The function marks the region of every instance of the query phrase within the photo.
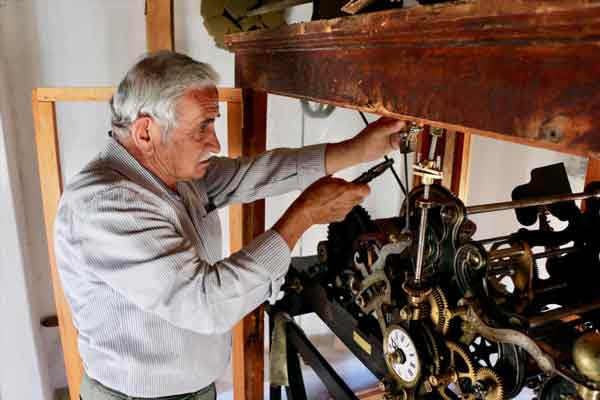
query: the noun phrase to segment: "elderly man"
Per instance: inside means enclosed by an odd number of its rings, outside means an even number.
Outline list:
[[[63,193],[55,224],[56,256],[62,282],[79,334],[79,348],[85,371],[80,392],[83,400],[136,398],[215,399],[214,381],[222,375],[230,359],[231,328],[248,313],[270,297],[277,295],[290,261],[290,252],[299,238],[310,226],[340,220],[369,193],[368,187],[329,177],[334,172],[354,164],[376,159],[396,148],[401,121],[380,119],[350,140],[339,143],[269,151],[257,157],[234,159],[213,156],[221,150],[214,126],[219,111],[216,74],[211,67],[178,53],[160,52],[144,57],[125,76],[111,101],[112,132],[102,152],[75,177]],[[273,227],[239,251],[222,258],[221,227],[217,209],[235,203],[242,203],[307,187]]]

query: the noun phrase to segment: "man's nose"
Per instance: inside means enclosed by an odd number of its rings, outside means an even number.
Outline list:
[[[215,130],[213,130],[208,143],[209,147],[209,151],[216,154],[220,153],[221,149],[221,146]]]

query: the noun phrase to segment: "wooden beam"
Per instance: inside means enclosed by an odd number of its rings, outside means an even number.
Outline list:
[[[38,88],[36,91],[37,100],[45,102],[78,102],[109,101],[116,89],[112,87],[61,87],[49,88]],[[242,93],[241,89],[229,88],[218,88],[219,102],[228,102],[241,103],[242,97]]]
[[[35,136],[44,216],[53,290],[59,324],[59,330],[65,363],[70,399],[75,400],[79,399],[79,387],[83,369],[78,351],[77,332],[73,324],[70,309],[63,292],[57,269],[54,251],[53,226],[62,190],[62,181],[58,147],[58,141],[55,104],[51,102],[38,102],[38,94],[35,89],[32,94],[32,109],[34,118]]]
[[[174,50],[174,22],[173,13],[174,7],[173,0],[146,0],[146,25],[147,47],[148,51],[152,52],[160,50]]]
[[[521,0],[480,0],[433,7],[414,7],[286,26],[277,29],[228,35],[225,42],[236,54],[236,74],[239,86],[371,112],[409,119],[459,132],[468,132],[579,155],[600,154],[600,60],[600,0],[546,0],[525,2]]]
[[[80,102],[109,101],[114,92],[114,88],[110,87],[63,87],[59,88],[37,88],[37,100],[47,102],[55,102],[59,101],[64,102]]]
[[[262,306],[246,317],[234,328],[233,347],[233,366],[234,400],[255,400],[264,398],[264,311]],[[242,116],[243,125],[238,125],[232,121],[229,130],[229,156],[236,157],[241,155],[250,156],[257,155],[266,150],[266,127],[267,93],[250,90],[243,90],[243,109],[235,105],[229,105],[229,111]],[[231,251],[237,250],[264,231],[265,212],[264,201],[259,201],[252,204],[232,207],[230,213]]]

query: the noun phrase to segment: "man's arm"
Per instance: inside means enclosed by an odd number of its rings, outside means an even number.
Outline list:
[[[215,334],[228,331],[245,315],[278,291],[290,261],[290,251],[284,239],[274,230],[267,231],[241,250],[218,262],[211,264],[199,258],[193,244],[186,240],[164,216],[164,211],[136,191],[118,186],[98,194],[83,207],[61,207],[55,227],[57,261],[66,293],[77,293],[72,287],[83,274],[102,282],[145,311],[156,314],[176,326],[204,334]]]
[[[370,192],[369,186],[365,184],[356,184],[328,176],[314,183],[301,194],[292,204],[274,226],[273,229],[279,233],[292,250],[296,242],[308,228],[315,224],[323,224],[343,220],[353,207],[361,202]]]
[[[326,154],[326,171],[327,175],[331,175],[339,171],[354,165],[375,160],[382,157],[392,151],[399,148],[400,137],[398,133],[405,125],[405,121],[384,117],[370,124],[358,134],[352,138],[338,143],[331,143],[327,145]]]
[[[340,170],[359,163],[371,161],[380,157],[399,147],[399,137],[398,133],[406,124],[402,121],[383,117],[371,124],[352,139],[338,143],[328,144],[325,153],[326,172],[328,176],[316,182],[300,195],[272,228],[279,232],[291,249],[306,230],[314,224],[321,224],[342,220],[355,205],[359,203],[368,195],[370,190],[368,186],[349,183],[329,176]]]
[[[284,193],[294,190],[302,190],[321,177],[334,174],[338,171],[354,165],[375,160],[399,147],[399,138],[398,131],[404,127],[405,122],[384,117],[372,123],[353,138],[342,142],[311,146],[300,149],[278,149],[267,152],[255,158],[247,158],[243,157],[238,159],[220,158],[213,159],[205,177],[202,181],[211,200],[216,207],[222,207],[228,204],[238,202],[250,202],[257,199]]]
[[[326,174],[325,165],[325,154],[326,144],[321,144],[298,149],[290,149],[284,148],[272,150],[253,158],[247,157],[242,157],[235,159],[220,157],[212,158],[205,177],[197,182],[204,187],[210,201],[218,208],[234,203],[247,203],[259,199],[289,192],[293,190],[302,190]]]

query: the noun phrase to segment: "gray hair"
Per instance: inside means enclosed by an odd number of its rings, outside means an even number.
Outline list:
[[[126,137],[129,133],[129,127],[139,116],[144,115],[150,116],[162,127],[163,138],[177,123],[176,106],[178,100],[187,90],[216,84],[218,80],[218,75],[210,65],[199,62],[185,55],[168,51],[160,51],[146,55],[142,58],[127,72],[110,101],[113,134],[119,139]]]

